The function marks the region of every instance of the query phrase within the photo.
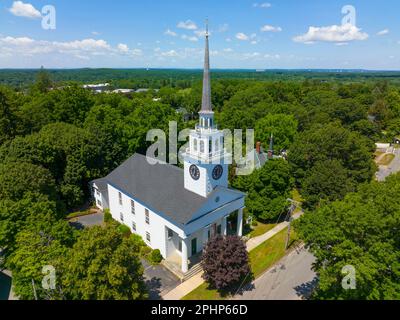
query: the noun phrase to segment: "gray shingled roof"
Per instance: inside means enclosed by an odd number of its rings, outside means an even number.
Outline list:
[[[100,180],[111,185],[135,199],[151,210],[165,215],[172,221],[183,225],[189,223],[194,215],[209,199],[196,194],[184,188],[184,173],[182,169],[169,164],[160,164],[152,165],[148,163],[146,156],[139,154],[135,154],[127,160],[120,166],[107,176],[102,179],[95,180],[97,184]],[[218,191],[217,187],[214,192]]]

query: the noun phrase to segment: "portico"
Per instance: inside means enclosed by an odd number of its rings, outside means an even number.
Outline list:
[[[208,241],[213,237],[219,235],[225,236],[235,234],[242,237],[243,225],[243,208],[241,208],[236,211],[226,215],[214,222],[205,226],[204,228],[194,233],[183,238],[180,237],[176,234],[170,234],[170,236],[167,240],[167,253],[168,255],[166,259],[171,263],[177,265],[183,274],[187,273],[193,265],[197,264],[200,260],[200,255]],[[228,225],[228,218],[231,216],[236,216],[237,221],[237,225],[233,228]]]

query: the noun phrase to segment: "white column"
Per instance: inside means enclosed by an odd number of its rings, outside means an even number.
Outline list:
[[[237,234],[240,238],[242,236],[243,230],[243,208],[241,208],[241,210],[240,208],[238,212],[237,225]]]
[[[188,272],[188,238],[180,240],[182,241],[182,272],[184,273]]]
[[[209,226],[208,226],[204,228],[203,231],[203,247],[207,244],[208,240],[208,234]]]
[[[227,220],[228,216],[224,216],[226,217],[223,217],[222,228],[223,229],[222,232],[223,236],[227,236]]]

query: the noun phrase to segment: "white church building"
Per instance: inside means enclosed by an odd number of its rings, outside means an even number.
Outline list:
[[[113,218],[129,227],[133,233],[140,235],[150,248],[159,249],[165,260],[170,260],[178,264],[182,274],[187,273],[192,265],[191,258],[198,256],[209,239],[218,234],[226,235],[235,233],[242,237],[244,200],[246,194],[228,187],[228,164],[224,160],[227,155],[224,149],[224,136],[223,131],[218,130],[214,121],[214,114],[212,110],[208,36],[207,32],[206,39],[202,105],[199,115],[199,124],[190,133],[189,146],[184,156],[184,169],[165,163],[150,164],[145,155],[135,154],[107,176],[92,182],[93,195],[97,205],[101,209],[109,208]]]

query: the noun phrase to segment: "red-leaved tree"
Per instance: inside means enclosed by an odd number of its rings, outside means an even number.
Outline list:
[[[218,236],[211,239],[205,246],[202,257],[202,266],[204,271],[203,278],[213,287],[219,290],[225,289],[234,284],[250,273],[249,259],[245,244],[238,236],[230,236],[226,237]]]

